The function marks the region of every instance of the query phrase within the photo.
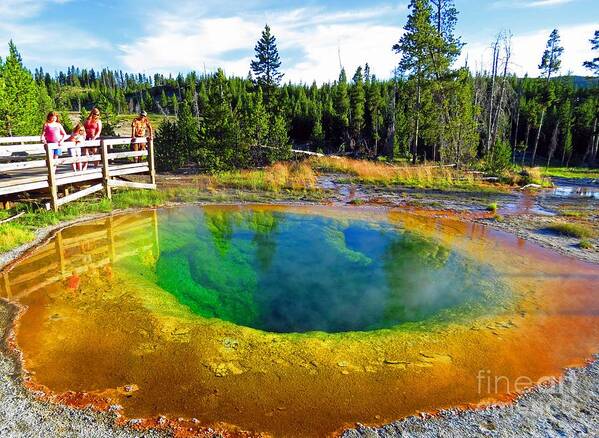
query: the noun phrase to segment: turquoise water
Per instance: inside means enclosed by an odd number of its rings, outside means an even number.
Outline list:
[[[169,292],[198,315],[217,318],[248,327],[279,333],[316,331],[337,332],[380,329],[403,323],[423,321],[433,317],[447,318],[457,313],[494,305],[499,295],[494,273],[491,268],[469,259],[431,239],[406,231],[388,222],[330,218],[325,216],[253,209],[207,209],[194,208],[168,212],[160,223],[160,256],[156,264],[158,286]]]

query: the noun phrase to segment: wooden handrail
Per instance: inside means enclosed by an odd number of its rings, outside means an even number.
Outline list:
[[[60,149],[65,150],[79,147],[84,148],[95,147],[101,147],[101,141],[104,141],[107,146],[138,144],[149,144],[151,140],[143,137],[132,139],[128,137],[121,138],[109,138],[101,140],[88,140],[80,142],[71,142],[53,143],[47,143],[53,149]],[[19,142],[17,137],[0,137],[0,156],[4,152],[18,152],[39,151],[40,154],[44,152],[45,144],[40,141],[40,137],[21,137],[31,139],[27,142]]]
[[[14,144],[26,142],[38,142],[40,141],[40,137],[39,135],[37,136],[31,136],[9,137],[0,137],[0,144]]]

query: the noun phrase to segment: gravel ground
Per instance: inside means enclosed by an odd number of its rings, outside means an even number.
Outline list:
[[[410,417],[380,428],[368,428],[360,426],[343,434],[346,438],[369,437],[406,437],[413,436],[438,437],[495,436],[499,437],[532,436],[544,437],[563,436],[599,436],[599,355],[596,360],[583,368],[568,370],[561,384],[546,387],[536,388],[523,395],[512,405],[469,411],[447,410],[435,416],[426,415]],[[74,409],[37,400],[23,385],[19,358],[6,348],[11,325],[17,310],[13,305],[0,300],[0,333],[3,347],[0,353],[0,437],[137,437],[155,437],[168,436],[168,432],[152,431],[141,432],[114,424],[116,414]],[[439,205],[459,211],[482,211],[486,202],[496,200],[507,204],[514,201],[514,195],[479,196],[466,194],[451,195],[441,194],[414,195],[410,192],[348,187],[331,183],[337,192],[333,203],[345,204],[357,198],[380,201],[381,197],[387,205],[420,205],[434,208]],[[503,221],[483,220],[487,225],[513,233],[563,253],[599,264],[598,244],[593,249],[584,251],[578,248],[575,240],[539,232],[539,224],[552,220],[542,214],[514,214]],[[38,231],[36,242],[0,255],[0,267],[21,255],[29,248],[47,239],[58,226]],[[98,215],[71,221],[69,224],[102,216]],[[550,199],[548,209],[557,208]]]
[[[411,417],[380,428],[372,428],[360,427],[343,433],[343,438],[382,437],[471,437],[477,436],[500,437],[581,437],[585,436],[594,437],[599,436],[599,359],[584,368],[568,370],[562,382],[555,386],[535,388],[522,396],[512,405],[473,411],[464,411],[450,410],[441,412],[438,416]]]

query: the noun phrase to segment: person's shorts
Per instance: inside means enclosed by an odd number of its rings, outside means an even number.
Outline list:
[[[81,151],[81,147],[74,147],[69,149],[69,153],[71,157],[80,156],[81,156],[82,152]]]
[[[131,147],[133,151],[137,151],[146,150],[146,143],[133,143],[132,141],[131,146]]]
[[[59,147],[59,149],[53,149],[52,151],[55,156],[59,156],[62,155],[62,151]]]

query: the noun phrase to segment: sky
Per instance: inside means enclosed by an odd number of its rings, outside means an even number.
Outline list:
[[[390,77],[399,58],[390,48],[401,37],[408,13],[408,1],[354,0],[309,1],[233,0],[136,0],[0,0],[0,58],[6,55],[9,40],[14,40],[28,68],[41,67],[50,74],[72,65],[95,69],[108,68],[140,73],[212,72],[221,67],[228,75],[247,76],[256,43],[266,22],[277,39],[285,81],[311,83],[315,80],[320,83],[337,79],[342,64],[351,78],[357,67],[368,62],[373,73],[381,79]],[[549,33],[555,28],[559,30],[565,51],[562,60],[562,73],[589,75],[581,63],[599,55],[592,53],[589,40],[599,28],[599,0],[455,0],[459,12],[457,33],[465,44],[459,64],[463,65],[467,59],[470,69],[489,68],[492,42],[500,31],[512,34],[512,59],[509,70],[519,75],[539,76],[538,67]]]

